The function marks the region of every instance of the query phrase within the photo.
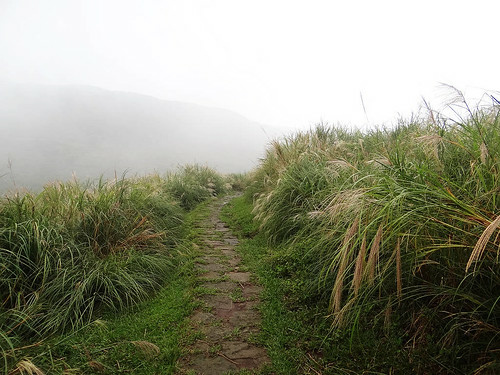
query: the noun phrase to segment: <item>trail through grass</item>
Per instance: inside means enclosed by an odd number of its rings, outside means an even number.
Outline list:
[[[262,295],[262,331],[258,340],[266,346],[272,362],[271,371],[278,374],[388,374],[407,374],[413,372],[413,368],[401,354],[401,343],[394,337],[389,337],[383,333],[375,331],[368,331],[357,340],[351,341],[351,334],[349,330],[332,333],[330,323],[326,317],[327,305],[314,303],[308,304],[297,298],[297,291],[301,289],[301,279],[293,280],[287,277],[287,267],[296,268],[301,266],[294,263],[295,259],[289,256],[286,248],[272,247],[267,244],[266,238],[258,229],[258,224],[253,218],[251,200],[244,196],[235,199],[224,208],[222,217],[240,237],[238,251],[242,257],[244,265],[257,274],[259,281],[264,288]]]
[[[159,351],[165,361],[161,366],[172,366],[175,349],[165,347],[162,352],[160,345],[147,341],[148,337],[168,345],[168,334],[164,339],[154,335],[168,328],[161,326],[164,318],[158,317],[160,331],[153,330],[153,321],[140,316],[122,315],[139,304],[154,317],[162,311],[155,303],[166,304],[165,310],[175,321],[184,314],[189,305],[181,294],[186,285],[186,274],[190,258],[189,225],[191,210],[203,201],[232,188],[229,181],[207,167],[187,166],[179,172],[162,177],[157,175],[138,178],[88,183],[73,182],[48,184],[38,195],[27,192],[4,196],[0,202],[0,348],[1,370],[6,373],[57,371],[74,366],[112,371],[131,371],[131,366],[138,366],[134,371],[152,371],[148,363],[130,362],[121,354],[144,351],[151,355]],[[77,359],[68,346],[76,348],[81,358]],[[179,334],[175,325],[171,327],[174,337]],[[92,346],[92,340],[109,344]],[[88,335],[90,343],[81,336],[83,331]],[[132,330],[142,328],[142,336]],[[114,364],[104,358],[116,358]],[[66,348],[69,354],[57,352]],[[124,329],[129,335],[121,335]],[[101,328],[88,328],[96,325]]]
[[[266,351],[256,339],[260,330],[261,322],[259,311],[261,286],[257,285],[252,275],[242,263],[236,250],[239,241],[220,219],[220,210],[232,197],[226,196],[212,201],[209,205],[210,214],[197,223],[198,230],[196,239],[197,255],[195,266],[198,272],[195,294],[198,306],[191,316],[190,323],[191,328],[189,344],[184,349],[184,354],[181,362],[181,374],[195,374],[216,375],[229,373],[234,374],[270,374],[266,369],[269,361]]]
[[[226,179],[207,167],[189,166],[168,175],[81,184],[76,182],[49,184],[40,194],[13,194],[0,200],[0,367],[12,374],[66,371],[156,373],[173,372],[181,335],[185,334],[184,318],[193,310],[189,295],[192,284],[192,247],[203,246],[197,237],[204,228],[193,228],[191,219],[207,214],[205,201],[236,187],[248,186],[243,196],[224,208],[225,219],[239,236],[243,265],[257,274],[264,287],[260,341],[266,344],[275,374],[434,374],[487,375],[500,373],[500,105],[493,95],[490,105],[472,109],[458,91],[451,108],[457,116],[451,119],[432,111],[427,116],[402,120],[394,127],[362,130],[322,126],[273,141],[255,171],[246,178],[236,175]],[[244,303],[242,291],[227,295],[228,303]],[[193,289],[196,295],[209,295],[206,287]]]

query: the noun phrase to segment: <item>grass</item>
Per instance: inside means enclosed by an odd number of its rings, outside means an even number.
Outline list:
[[[254,173],[245,195],[252,204],[256,224],[249,225],[250,209],[242,209],[233,225],[245,235],[259,234],[254,238],[260,241],[252,256],[270,264],[268,273],[275,273],[279,287],[287,311],[305,311],[315,319],[313,327],[329,327],[316,333],[321,340],[311,347],[321,348],[325,372],[333,362],[348,371],[403,372],[447,374],[490,374],[499,370],[500,320],[498,257],[499,252],[500,118],[498,103],[492,96],[491,106],[471,109],[458,91],[454,120],[432,112],[428,118],[413,118],[390,129],[373,129],[365,132],[337,127],[322,126],[275,141]],[[327,343],[332,340],[338,347],[339,358],[329,351]],[[271,249],[259,257],[257,249],[265,245]]]
[[[268,246],[266,235],[258,234],[258,224],[253,218],[251,200],[243,196],[235,199],[223,209],[222,218],[241,239],[238,251],[242,256],[243,264],[258,276],[259,282],[264,288],[260,310],[263,318],[261,332],[257,341],[265,346],[272,361],[272,366],[265,371],[278,374],[316,373],[335,374],[351,374],[355,373],[378,374],[394,371],[398,364],[402,374],[412,372],[410,367],[405,364],[405,358],[401,358],[397,349],[400,343],[392,341],[383,334],[378,337],[376,331],[369,331],[360,341],[350,342],[350,332],[338,332],[332,335],[330,323],[325,317],[327,306],[310,304],[298,299],[296,295],[302,293],[300,280],[294,280],[285,276],[287,272],[286,268],[291,266],[287,250]]]
[[[60,373],[69,369],[82,373],[98,373],[175,374],[178,359],[182,352],[182,346],[191,333],[189,327],[189,317],[195,307],[193,297],[196,278],[194,267],[196,252],[193,244],[196,234],[192,224],[201,216],[206,214],[205,206],[201,205],[186,216],[184,240],[179,246],[180,256],[175,258],[177,272],[169,272],[166,276],[165,285],[154,298],[118,314],[109,312],[99,319],[75,333],[50,340],[42,345],[37,352],[31,352],[32,360],[51,373]]]
[[[103,367],[101,373],[172,374],[176,367],[176,362],[180,354],[180,344],[186,330],[185,318],[191,313],[192,308],[190,296],[187,292],[189,285],[184,278],[180,278],[176,275],[175,279],[169,280],[168,286],[162,290],[151,300],[139,305],[131,311],[123,311],[117,315],[113,314],[86,327],[74,335],[61,337],[63,341],[49,342],[41,347],[42,353],[31,353],[33,361],[50,373],[61,373],[65,369],[73,369],[81,373],[92,373],[99,367]]]
[[[166,187],[167,191],[175,198],[180,201],[180,205],[187,210],[194,208],[197,204],[213,196],[223,193],[226,188],[224,178],[213,170],[209,168],[196,165],[185,165],[179,172],[168,174]]]
[[[30,371],[29,366],[41,373],[44,366],[57,367],[53,362],[66,341],[70,342],[73,334],[91,325],[102,316],[112,317],[149,300],[162,291],[158,298],[167,301],[175,308],[182,285],[177,281],[179,264],[190,259],[183,251],[190,218],[185,214],[195,206],[183,204],[183,197],[175,195],[172,188],[181,181],[191,200],[198,203],[224,191],[223,178],[208,168],[189,166],[177,174],[171,174],[166,177],[154,176],[83,184],[78,182],[56,183],[49,185],[39,194],[24,193],[4,197],[0,204],[0,355],[2,370],[7,373]],[[130,331],[129,339],[117,340],[122,330],[122,321],[111,324],[118,336],[93,330],[91,336],[110,344],[103,352],[113,358],[123,352],[143,351],[153,355],[158,347],[163,360],[171,363],[169,350],[160,351],[163,346],[159,338],[149,341]],[[96,353],[89,351],[85,344],[79,350],[87,359],[86,369],[95,365],[95,371],[117,366],[88,358],[100,358],[99,351],[102,346],[97,345]],[[147,330],[153,323],[143,317],[139,318],[145,325],[134,324]],[[177,306],[179,317],[188,305],[184,302]],[[125,359],[120,368],[129,368],[133,365]],[[152,304],[144,307],[153,314],[156,307]],[[201,193],[198,197],[193,191]]]

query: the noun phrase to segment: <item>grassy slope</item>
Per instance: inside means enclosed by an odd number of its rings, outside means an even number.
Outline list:
[[[375,129],[364,132],[338,127],[321,126],[274,141],[251,178],[247,194],[253,198],[255,216],[268,244],[274,245],[269,257],[272,272],[285,280],[282,284],[287,305],[294,309],[317,307],[320,314],[327,315],[332,326],[332,334],[320,333],[327,340],[338,339],[340,353],[346,341],[350,344],[347,354],[358,353],[347,364],[348,369],[356,360],[366,364],[353,368],[357,374],[362,370],[389,372],[392,366],[402,372],[405,367],[418,374],[498,374],[500,363],[499,245],[500,115],[497,99],[492,98],[492,106],[471,109],[459,95],[453,108],[466,109],[468,114],[449,119],[433,113],[430,118],[403,120],[393,129]],[[323,358],[329,358],[326,342],[322,347]],[[339,360],[327,361],[339,365],[344,361],[341,355]]]
[[[264,287],[262,308],[263,322],[261,340],[266,347],[272,360],[274,371],[279,374],[315,373],[332,374],[352,374],[411,373],[411,367],[399,351],[400,343],[383,334],[373,331],[366,332],[357,341],[351,341],[350,332],[331,332],[328,320],[324,318],[327,313],[326,306],[301,304],[297,299],[295,291],[298,287],[293,281],[282,274],[286,255],[280,248],[269,248],[263,235],[258,233],[258,226],[253,220],[251,203],[243,196],[232,201],[223,211],[223,218],[241,238],[241,244],[238,249],[246,266],[258,275],[259,281]]]
[[[194,307],[192,299],[194,277],[193,264],[194,253],[192,248],[193,240],[196,235],[192,224],[208,212],[205,204],[201,204],[186,216],[185,240],[177,247],[178,254],[175,260],[177,271],[166,275],[165,286],[154,298],[131,309],[118,313],[108,313],[90,325],[73,334],[58,337],[43,344],[31,353],[31,360],[48,373],[60,373],[71,368],[77,373],[96,373],[171,374],[175,371],[176,363],[181,353],[184,340],[189,336],[187,321]]]
[[[0,373],[56,373],[73,368],[77,372],[91,370],[126,371],[152,373],[157,369],[162,373],[172,366],[178,356],[179,319],[189,314],[191,308],[185,295],[191,275],[193,231],[193,222],[204,213],[202,202],[227,190],[233,178],[226,179],[207,167],[185,166],[178,172],[162,177],[157,175],[138,178],[84,183],[73,182],[49,184],[39,195],[30,193],[2,197],[0,204],[0,361]],[[133,359],[134,353],[154,354],[159,350],[158,361]]]

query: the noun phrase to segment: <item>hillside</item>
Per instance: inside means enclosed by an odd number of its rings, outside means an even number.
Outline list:
[[[0,124],[6,138],[0,151],[0,190],[24,186],[38,190],[44,183],[56,179],[66,180],[74,174],[80,179],[93,178],[102,174],[110,176],[127,170],[129,174],[157,171],[163,172],[182,164],[199,162],[215,168],[222,172],[242,172],[251,169],[262,154],[268,139],[263,126],[230,111],[185,103],[162,100],[152,97],[131,93],[109,91],[92,87],[78,86],[19,85],[0,83]]]
[[[323,125],[273,141],[253,173],[224,176],[212,169],[199,165],[185,166],[174,173],[83,184],[72,182],[46,185],[42,191],[0,199],[0,368],[6,374],[99,373],[170,374],[199,373],[218,375],[223,370],[240,370],[257,374],[380,374],[495,375],[500,373],[499,234],[500,107],[493,96],[491,106],[474,108],[459,122],[440,115],[400,122],[394,129],[357,130]],[[120,132],[106,135],[116,143],[128,139]],[[134,126],[129,131],[141,136]]]

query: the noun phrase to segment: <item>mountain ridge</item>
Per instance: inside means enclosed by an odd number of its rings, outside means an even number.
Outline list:
[[[68,179],[74,174],[81,179],[95,178],[101,175],[108,177],[127,170],[132,174],[142,174],[157,171],[161,173],[182,164],[199,163],[215,168],[224,173],[247,171],[254,167],[269,141],[265,125],[250,120],[233,111],[177,101],[170,101],[143,94],[108,90],[92,86],[72,85],[59,86],[51,85],[12,84],[2,82],[0,86],[0,125],[8,139],[0,154],[0,189],[11,188],[15,185],[36,189],[53,180]]]

